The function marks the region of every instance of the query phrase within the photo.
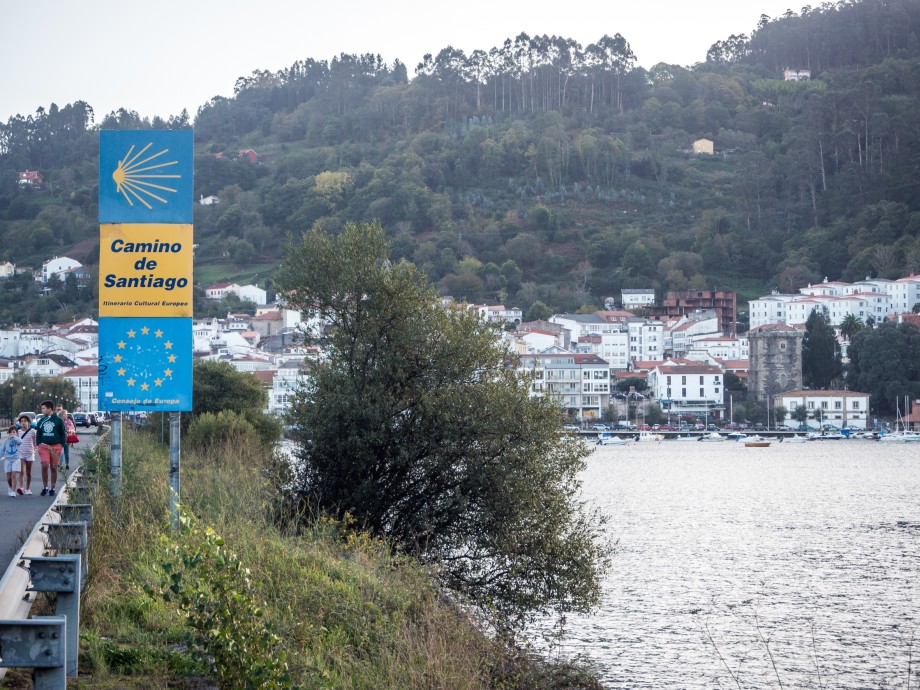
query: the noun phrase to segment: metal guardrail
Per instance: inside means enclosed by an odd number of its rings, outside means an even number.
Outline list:
[[[37,690],[62,690],[66,688],[66,676],[76,677],[77,671],[80,593],[87,570],[88,529],[92,521],[92,506],[88,504],[90,487],[83,486],[79,469],[68,480],[52,504],[38,521],[0,578],[0,680],[5,677],[7,667],[29,667],[35,669],[33,687]],[[28,618],[34,599],[33,592],[58,592],[56,615]],[[44,556],[48,549],[60,552],[77,551],[50,557]],[[79,499],[70,504],[63,503],[65,499]]]

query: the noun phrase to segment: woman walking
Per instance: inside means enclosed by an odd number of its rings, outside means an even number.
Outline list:
[[[69,468],[70,443],[69,439],[76,437],[76,429],[75,424],[72,419],[67,410],[63,409],[59,409],[58,414],[64,422],[65,432],[65,442],[63,445],[63,453],[60,462],[60,469],[66,472]]]

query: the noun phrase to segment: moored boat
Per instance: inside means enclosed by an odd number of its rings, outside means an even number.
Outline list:
[[[604,432],[599,435],[597,439],[597,445],[602,445],[606,446],[611,445],[626,445],[631,441],[626,437],[621,437],[613,435],[608,432]]]
[[[920,442],[920,433],[909,431],[897,431],[881,435],[878,440],[881,442],[899,442],[903,443],[908,442]]]
[[[743,442],[746,447],[769,447],[771,442],[769,439],[762,437],[758,435],[752,435],[743,440]]]
[[[711,432],[700,436],[699,440],[703,442],[723,442],[727,440],[726,437],[721,435],[717,432]]]
[[[806,436],[796,435],[786,437],[782,439],[782,443],[804,443],[809,440]]]
[[[636,440],[640,442],[661,441],[665,437],[661,434],[650,432],[652,431],[643,430],[636,436]]]

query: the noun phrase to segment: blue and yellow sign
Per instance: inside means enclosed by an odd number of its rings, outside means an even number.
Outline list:
[[[192,317],[193,230],[191,224],[102,224],[100,228],[99,316],[163,316]]]
[[[192,409],[192,318],[112,318],[99,318],[99,409],[114,411],[188,411]]]
[[[189,130],[106,130],[100,132],[99,223],[192,223],[194,202],[193,193],[193,132]]]

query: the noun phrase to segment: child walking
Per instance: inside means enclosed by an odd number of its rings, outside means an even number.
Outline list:
[[[8,495],[14,497],[23,493],[20,483],[20,462],[19,453],[21,442],[17,434],[16,426],[13,425],[8,428],[8,434],[0,446],[0,453],[4,460],[4,470],[6,474],[8,485]]]
[[[24,414],[19,417],[19,438],[21,442],[19,449],[19,455],[22,466],[22,471],[20,475],[20,484],[18,488],[18,493],[22,494],[31,495],[32,470],[34,459],[34,455],[36,444],[36,430],[31,427],[32,419],[27,415]]]

